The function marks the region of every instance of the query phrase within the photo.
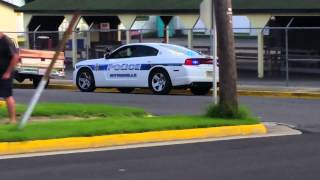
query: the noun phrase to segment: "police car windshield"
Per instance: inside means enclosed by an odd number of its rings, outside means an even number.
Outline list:
[[[193,56],[197,56],[201,55],[200,53],[184,47],[172,45],[166,44],[165,44],[161,45],[161,46],[169,50],[169,52],[173,53],[171,54],[182,55]]]

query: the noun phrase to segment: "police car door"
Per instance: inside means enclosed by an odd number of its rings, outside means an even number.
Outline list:
[[[119,49],[110,55],[107,59],[108,63],[108,67],[105,73],[106,84],[104,85],[107,87],[136,87],[135,81],[137,80],[137,77],[140,69],[141,63],[139,63],[139,58],[135,57],[134,56],[133,51],[134,53],[135,46],[126,46],[124,47]]]

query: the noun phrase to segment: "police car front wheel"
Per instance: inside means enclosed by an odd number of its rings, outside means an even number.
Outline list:
[[[96,88],[95,85],[94,77],[91,71],[87,69],[81,69],[77,74],[76,84],[80,91],[85,92],[93,92],[95,89]]]
[[[151,73],[149,79],[149,86],[152,90],[154,94],[162,95],[169,94],[170,91],[172,87],[171,80],[168,73],[164,70],[159,69],[152,72]]]

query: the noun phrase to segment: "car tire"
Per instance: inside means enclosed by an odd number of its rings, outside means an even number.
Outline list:
[[[131,93],[133,90],[134,92],[134,88],[117,88],[119,92],[124,93]]]
[[[161,69],[157,69],[157,70],[152,71],[149,77],[149,88],[152,89],[153,93],[159,95],[164,95],[169,94],[172,88],[172,85],[171,80],[169,75],[166,71]]]
[[[192,94],[197,95],[205,95],[209,93],[211,88],[209,87],[191,87],[190,89],[192,93]]]
[[[42,76],[38,76],[40,77],[34,77],[32,78],[33,88],[35,88],[36,89],[40,83],[42,78]],[[48,87],[50,81],[48,80],[45,86],[45,88],[49,88]]]
[[[93,74],[89,69],[80,69],[77,74],[76,79],[76,84],[79,90],[83,92],[92,92],[96,89],[95,84],[95,82]]]

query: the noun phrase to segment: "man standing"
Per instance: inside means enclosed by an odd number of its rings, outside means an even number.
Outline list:
[[[17,123],[16,119],[15,102],[15,101],[12,95],[13,77],[13,70],[19,59],[18,52],[16,48],[12,42],[7,36],[0,32],[0,98],[4,98],[5,99],[9,115],[9,119],[10,119],[9,123],[13,124]]]

